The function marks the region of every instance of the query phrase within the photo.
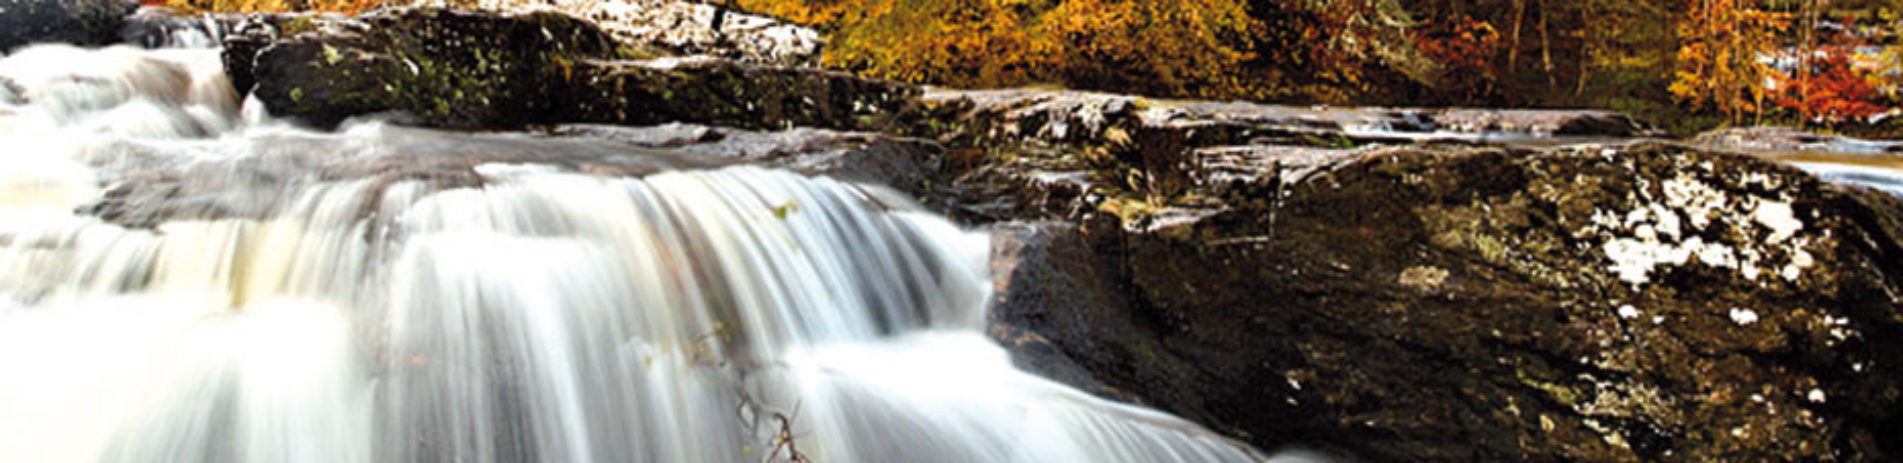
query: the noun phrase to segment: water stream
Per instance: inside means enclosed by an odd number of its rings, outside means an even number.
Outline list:
[[[0,57],[0,372],[0,461],[517,462],[535,461],[764,462],[1028,462],[1311,461],[1297,452],[1269,456],[1175,416],[1100,399],[1021,371],[981,331],[990,287],[988,234],[959,228],[879,187],[604,142],[524,134],[451,133],[362,121],[326,133],[275,120],[233,93],[214,49],[36,46]],[[1782,159],[1823,176],[1903,193],[1903,176],[1887,155],[1835,153]],[[162,42],[182,46],[216,43],[184,34]]]
[[[745,166],[524,135],[446,133],[363,122],[330,133],[301,130],[241,104],[220,69],[216,50],[37,46],[0,58],[0,194],[0,372],[0,461],[514,462],[518,461],[791,462],[795,452],[819,462],[1068,462],[1259,461],[1269,457],[1190,423],[1158,412],[1105,401],[1014,369],[1005,351],[979,332],[989,288],[987,234],[962,230],[876,187]]]

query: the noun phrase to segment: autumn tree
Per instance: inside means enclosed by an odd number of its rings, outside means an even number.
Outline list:
[[[964,87],[994,87],[1034,84],[1049,84],[1168,96],[1229,97],[1250,95],[1251,78],[1240,65],[1252,57],[1251,46],[1259,25],[1249,14],[1243,1],[1227,0],[741,0],[742,8],[785,17],[828,30],[832,39],[825,62],[881,78]]]
[[[829,26],[834,32],[824,59],[827,64],[856,70],[870,76],[914,82],[976,87],[1022,85],[1039,79],[1052,57],[1052,45],[1035,41],[1020,9],[1028,0],[860,0],[861,8]]]
[[[1863,73],[1853,68],[1849,61],[1850,51],[1840,46],[1831,46],[1820,50],[1820,57],[1806,62],[1812,69],[1811,75],[1803,79],[1804,85],[1791,85],[1777,104],[1796,110],[1808,121],[1832,126],[1846,122],[1864,119],[1882,112],[1884,108],[1875,103],[1880,95]]]
[[[141,4],[173,7],[187,10],[253,12],[312,11],[320,11],[353,13],[374,8],[387,3],[402,3],[397,1],[387,0],[141,0]]]
[[[1413,38],[1422,53],[1444,66],[1448,73],[1460,77],[1445,87],[1461,93],[1460,98],[1463,103],[1477,101],[1494,91],[1500,78],[1499,69],[1495,62],[1505,46],[1501,42],[1500,34],[1491,23],[1464,16],[1457,19],[1438,21],[1415,30]]]
[[[1677,56],[1676,79],[1669,88],[1677,98],[1695,107],[1705,107],[1721,112],[1734,124],[1747,112],[1761,112],[1770,93],[1767,83],[1778,80],[1780,74],[1762,58],[1770,56],[1778,50],[1777,34],[1787,28],[1789,16],[1760,9],[1749,0],[1691,0],[1691,8],[1678,25],[1677,32],[1681,42]]]

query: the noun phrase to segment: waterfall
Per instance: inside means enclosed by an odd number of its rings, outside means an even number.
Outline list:
[[[0,461],[516,462],[521,461],[751,462],[776,461],[952,462],[1261,461],[1267,456],[1176,417],[1103,400],[1016,370],[1003,349],[980,334],[990,285],[988,235],[959,228],[871,185],[650,153],[604,153],[531,135],[446,133],[363,121],[333,132],[308,131],[273,119],[234,96],[212,50],[37,46],[0,58],[0,222],[0,417]]]

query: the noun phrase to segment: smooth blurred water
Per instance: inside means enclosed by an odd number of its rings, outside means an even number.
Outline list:
[[[1896,168],[1876,165],[1845,164],[1824,162],[1794,162],[1793,164],[1826,180],[1851,183],[1877,189],[1903,198],[1903,171]]]
[[[790,461],[793,447],[814,461],[921,462],[1257,461],[1265,456],[1188,422],[1149,410],[1107,402],[1012,368],[1005,351],[979,333],[989,289],[989,236],[959,228],[867,186],[746,166],[728,166],[506,134],[451,134],[362,122],[330,134],[299,129],[242,106],[219,69],[216,50],[89,50],[45,45],[0,58],[0,77],[11,83],[0,102],[0,354],[0,461],[464,461]]]

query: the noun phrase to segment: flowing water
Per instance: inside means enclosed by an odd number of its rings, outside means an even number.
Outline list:
[[[0,58],[0,239],[0,462],[162,461],[391,462],[648,461],[655,462],[792,461],[795,451],[813,461],[916,462],[1260,461],[1269,457],[1175,417],[1099,399],[1013,369],[1006,352],[980,333],[989,287],[987,235],[960,229],[876,187],[753,167],[518,134],[457,134],[358,122],[336,132],[314,132],[275,121],[234,96],[212,49],[138,50],[38,46]]]
[[[37,45],[0,58],[0,373],[0,461],[518,462],[531,461],[761,462],[806,459],[823,462],[1022,462],[1311,461],[1323,458],[1291,452],[1270,457],[1176,417],[1102,400],[1014,369],[1006,352],[980,333],[990,284],[988,235],[955,227],[882,188],[604,142],[530,135],[450,133],[360,121],[332,133],[307,130],[273,119],[234,94],[213,49],[94,49]],[[1827,178],[1903,193],[1903,165],[1875,152],[1783,158]],[[152,45],[200,46],[217,41],[173,30]]]

